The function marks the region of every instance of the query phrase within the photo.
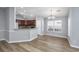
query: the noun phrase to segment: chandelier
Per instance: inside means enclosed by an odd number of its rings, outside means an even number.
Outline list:
[[[48,16],[48,19],[52,19],[51,20],[56,18],[56,16],[52,14],[53,12],[51,7],[50,13],[51,11],[51,15]]]

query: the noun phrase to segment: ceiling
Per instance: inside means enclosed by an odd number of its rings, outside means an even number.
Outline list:
[[[16,7],[16,13],[19,14],[25,15],[28,16],[37,16],[47,17],[52,14],[51,13],[53,14],[51,15],[58,16],[67,16],[68,14],[69,8],[65,7]],[[52,13],[51,11],[52,8]]]

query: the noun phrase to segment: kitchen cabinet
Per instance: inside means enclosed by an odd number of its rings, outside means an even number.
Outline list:
[[[21,41],[19,42],[23,41],[27,41],[29,38],[29,31],[27,30],[15,30],[17,31],[12,31],[10,32],[9,41],[14,42],[18,42]]]
[[[36,28],[34,29],[19,29],[9,32],[10,36],[9,37],[9,42],[11,43],[22,42],[31,41],[36,38],[37,38],[37,29]]]
[[[37,38],[37,29],[30,29],[30,33],[29,31],[30,35],[30,40],[32,40],[36,38]]]

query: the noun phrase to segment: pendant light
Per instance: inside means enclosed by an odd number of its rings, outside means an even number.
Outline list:
[[[48,19],[52,19],[51,20],[56,18],[55,15],[52,15],[53,11],[52,12],[52,7],[50,11],[51,13],[52,14],[48,16]]]

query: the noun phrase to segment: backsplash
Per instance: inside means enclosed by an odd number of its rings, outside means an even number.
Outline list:
[[[18,28],[20,29],[29,28],[35,28],[36,26],[36,20],[22,20],[16,19],[16,23],[18,24]]]

